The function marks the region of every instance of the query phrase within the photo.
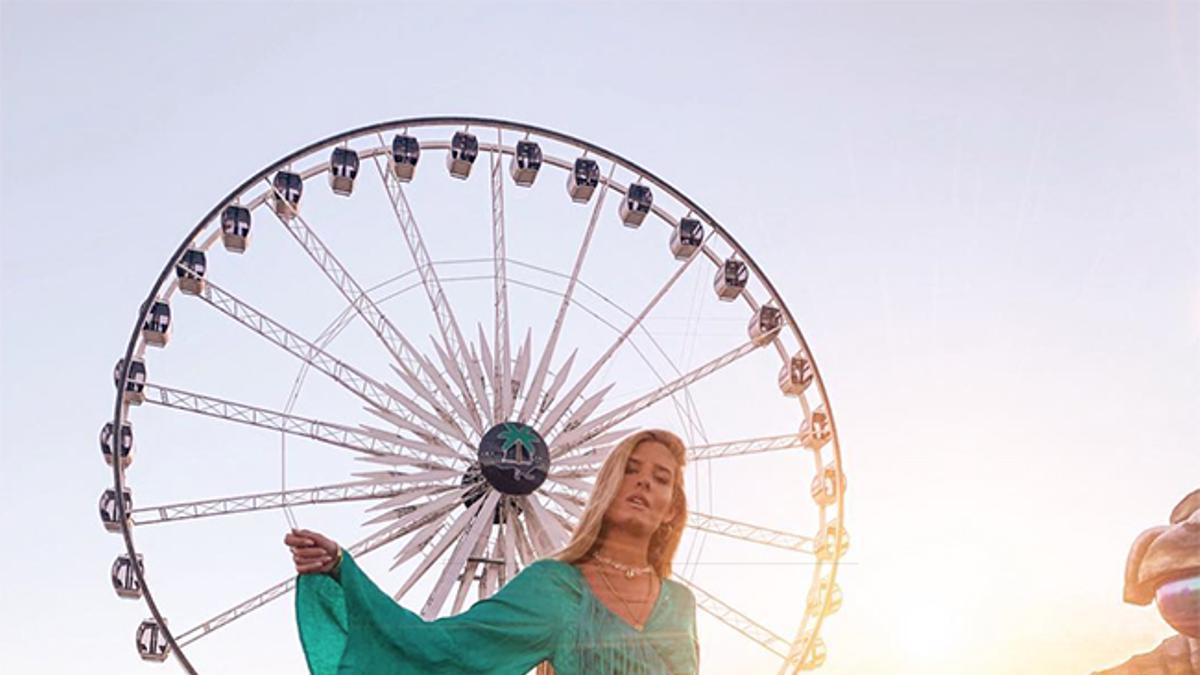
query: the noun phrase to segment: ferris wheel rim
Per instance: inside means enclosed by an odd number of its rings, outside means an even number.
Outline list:
[[[129,418],[122,395],[129,381],[132,360],[138,347],[141,330],[159,293],[180,258],[221,212],[224,207],[234,203],[257,183],[266,179],[274,172],[321,150],[353,139],[394,130],[424,127],[478,126],[532,134],[572,146],[608,160],[654,184],[705,221],[744,261],[781,311],[795,338],[810,360],[813,378],[832,432],[830,444],[832,464],[840,475],[844,476],[839,435],[831,403],[815,357],[789,307],[757,262],[727,229],[702,207],[668,182],[640,165],[611,150],[566,133],[534,125],[496,118],[465,116],[428,116],[399,119],[367,125],[335,134],[307,145],[277,160],[247,179],[213,207],[191,230],[165,264],[140,308],[116,378],[117,390],[112,423],[117,430]],[[148,608],[174,654],[188,672],[196,672],[162,617],[140,565],[132,566]],[[133,539],[129,515],[121,498],[125,485],[121,462],[113,462],[113,480],[118,522],[129,558],[136,561],[138,554]],[[835,502],[836,546],[840,546],[844,535],[844,490],[837,490]],[[794,653],[785,659],[781,672],[789,669],[789,664],[798,663],[816,646],[811,640],[803,653]],[[825,577],[833,587],[839,566],[836,557],[829,565]],[[812,630],[815,636],[827,614],[823,611],[814,615]],[[827,593],[822,604],[827,608],[832,596]],[[817,563],[814,575],[818,574],[823,564]]]

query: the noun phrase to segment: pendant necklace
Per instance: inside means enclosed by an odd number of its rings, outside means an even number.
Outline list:
[[[629,605],[610,583],[607,578],[607,574],[601,570],[600,575],[601,579],[611,592],[621,603],[625,608],[631,619],[636,616],[632,609]],[[654,584],[653,579],[649,579],[646,595],[643,599],[642,604],[646,604],[649,600]],[[631,621],[630,624],[634,629],[640,632],[644,630],[644,622],[635,622]],[[627,575],[628,579],[633,576]],[[648,613],[645,619],[649,618]]]
[[[593,552],[591,555],[596,561],[622,572],[627,579],[632,579],[636,576],[653,572],[653,567],[647,566],[638,567],[626,565],[610,559],[598,553]]]

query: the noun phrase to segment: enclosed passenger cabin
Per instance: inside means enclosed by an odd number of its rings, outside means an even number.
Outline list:
[[[748,324],[747,330],[749,339],[756,345],[760,347],[769,343],[778,335],[783,323],[781,310],[771,305],[761,305]]]
[[[418,140],[413,136],[398,134],[393,138],[391,155],[389,163],[391,170],[396,179],[401,182],[410,182],[413,176],[420,157],[420,145]]]
[[[191,248],[186,251],[179,260],[175,268],[180,292],[191,295],[198,295],[204,291],[204,278],[206,271],[206,255],[201,249]]]
[[[334,193],[341,196],[351,196],[355,180],[359,170],[360,162],[358,153],[350,148],[338,147],[333,150],[329,166],[329,183]]]
[[[108,488],[102,494],[99,501],[99,511],[102,523],[105,529],[110,532],[118,532],[121,528],[118,513],[117,497],[114,489]],[[132,509],[132,500],[129,488],[123,488],[124,512],[127,520]]]
[[[119,439],[113,439],[113,427],[112,422],[108,422],[103,426],[99,437],[102,454],[106,463],[111,466],[114,460],[114,455],[118,450],[114,445],[114,440],[119,445],[119,457],[122,468],[128,467],[132,460],[133,450],[133,435],[131,424],[123,420]]]
[[[828,597],[828,606],[824,608],[824,616],[828,616],[837,612],[842,607],[843,596],[839,586],[827,577],[823,577],[810,592],[807,599],[807,609],[811,614],[820,611],[825,604],[826,595]]]
[[[115,560],[111,569],[111,579],[114,589],[118,596],[125,598],[138,599],[142,596],[141,585],[137,574],[139,570],[144,572],[144,563],[142,554],[138,554],[136,558],[137,569],[128,554],[121,554]]]
[[[672,253],[677,260],[688,260],[703,243],[704,231],[703,226],[699,220],[688,218],[683,218],[675,226],[670,241],[670,248]]]
[[[627,227],[635,228],[640,226],[651,209],[653,201],[652,193],[650,187],[642,184],[633,184],[628,187],[626,194],[619,207],[619,214],[622,221]]]
[[[161,662],[166,660],[169,650],[169,645],[162,627],[152,619],[147,619],[141,623],[137,630],[136,641],[138,652],[142,659]]]
[[[567,175],[567,188],[572,201],[576,203],[585,203],[589,201],[599,183],[600,177],[600,170],[598,164],[593,160],[581,157],[575,160],[573,170]]]
[[[171,327],[171,312],[168,303],[156,300],[148,312],[142,327],[142,336],[147,344],[158,347],[164,347],[169,340]]]
[[[452,138],[446,161],[449,172],[452,177],[465,180],[469,175],[474,162],[478,155],[479,148],[477,136],[468,132],[456,132]]]
[[[785,396],[799,396],[809,387],[815,375],[811,362],[803,351],[798,351],[780,369],[778,379],[780,389]]]
[[[844,474],[840,473],[834,465],[824,466],[821,473],[815,476],[811,484],[811,493],[814,500],[818,505],[829,506],[836,502],[838,495],[844,492],[846,482]]]
[[[806,447],[814,451],[818,450],[830,441],[833,435],[832,424],[823,406],[819,406],[812,411],[810,417],[802,425],[800,429],[801,442]]]
[[[523,187],[530,187],[534,182],[542,164],[543,156],[540,146],[535,142],[523,140],[517,142],[513,158],[510,164],[510,174],[517,185]]]
[[[839,527],[837,522],[828,522],[817,540],[815,553],[820,561],[831,561],[839,558],[847,552],[849,545],[848,533]],[[840,528],[841,543],[837,543],[837,537]]]
[[[298,211],[303,189],[303,181],[299,174],[286,171],[278,171],[274,177],[272,183],[273,188],[270,199],[274,212],[282,219],[286,221],[292,219]]]
[[[714,288],[720,301],[732,301],[738,297],[744,289],[748,281],[749,273],[746,263],[735,259],[727,259],[718,270],[714,282]]]
[[[225,208],[222,215],[222,241],[226,250],[235,253],[243,253],[248,246],[251,227],[251,214],[248,208],[238,205],[230,205]]]
[[[144,400],[144,388],[147,376],[145,363],[142,358],[135,356],[131,359],[128,378],[123,393],[123,399],[126,404],[133,405],[140,405]],[[124,359],[119,359],[114,369],[114,385],[119,387],[121,376],[124,370]]]

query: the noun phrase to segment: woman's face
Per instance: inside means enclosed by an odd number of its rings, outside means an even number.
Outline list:
[[[605,514],[605,523],[612,527],[618,527],[645,534],[653,533],[660,524],[672,516],[672,499],[677,466],[674,457],[666,445],[654,440],[644,440],[637,445],[628,459],[618,493]]]

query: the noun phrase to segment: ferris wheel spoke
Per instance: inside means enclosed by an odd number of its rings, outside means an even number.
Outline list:
[[[227,292],[209,280],[205,284],[199,296],[212,306],[281,348],[330,377],[353,394],[375,407],[411,417],[411,412],[405,407],[398,405],[381,384],[365,374],[330,355],[314,344]]]
[[[279,203],[289,204],[290,218],[286,218],[272,209],[277,218],[347,301],[350,307],[367,323],[397,364],[415,379],[420,370],[420,362],[413,347],[395,327],[362,287],[309,226],[305,218],[269,183],[268,188],[274,192]],[[425,399],[426,403],[435,408],[440,406],[427,387],[414,387],[414,391]]]
[[[384,439],[347,425],[322,421],[199,394],[165,386],[146,383],[144,390],[147,402],[164,407],[226,420],[306,438],[372,456],[394,455],[419,465],[447,466],[444,452],[430,453],[426,449],[436,446],[403,438],[393,434]]]
[[[702,513],[689,511],[687,527],[696,530],[768,546],[811,554],[815,554],[816,541],[811,537],[782,531]]]
[[[604,182],[590,215],[589,222],[575,260],[571,275],[556,315],[555,320],[523,402],[518,418],[522,423],[529,422],[542,395],[543,381],[550,364],[569,307],[598,221],[616,163],[610,167],[608,178]]]
[[[571,498],[564,494],[549,491],[545,493],[548,498],[566,512],[567,514],[576,519],[581,519],[584,511],[584,506],[575,499]]]
[[[453,392],[450,386],[433,365],[432,361],[422,355],[419,359],[430,381],[435,388],[449,404],[455,414],[475,431],[476,435],[483,435],[483,430],[478,421],[472,417],[471,413],[460,397]],[[414,386],[409,376],[393,364],[391,369],[410,387]],[[445,411],[438,409],[440,415]]]
[[[272,510],[286,507],[379,499],[392,497],[401,491],[402,487],[374,484],[367,484],[357,481],[328,485],[232,496],[135,508],[130,513],[134,525],[141,526],[168,522],[259,511]]]
[[[565,395],[548,415],[546,429],[554,425],[569,405],[582,393],[604,366],[633,333],[684,273],[699,256],[694,254],[678,267],[641,310],[621,332],[617,338],[572,386]],[[553,397],[548,395],[540,407],[544,410],[549,407],[553,401]]]
[[[368,520],[364,525],[376,524],[382,522],[389,523],[376,531],[374,536],[385,537],[396,531],[403,529],[414,523],[427,523],[431,518],[435,520],[449,513],[461,503],[463,498],[470,489],[460,487],[432,499],[422,504],[414,511],[398,514],[393,511]]]
[[[461,612],[480,563],[488,564],[484,560],[487,551],[488,537],[482,536],[477,539],[474,547],[468,556],[458,581],[458,585],[451,606],[450,615],[456,615]]]
[[[481,545],[485,547],[492,524],[495,509],[502,495],[497,491],[492,491],[477,504],[478,508],[470,523],[465,535],[458,540],[448,561],[438,578],[432,591],[421,611],[421,616],[427,620],[435,618],[445,603],[456,579],[463,575],[464,586],[468,583],[464,568],[472,551]]]
[[[394,595],[395,600],[400,601],[403,597],[445,553],[451,544],[460,537],[467,527],[471,524],[483,505],[485,500],[481,498],[456,517],[434,545],[424,556],[408,578]]]
[[[462,391],[470,391],[470,386],[466,380],[471,379],[470,371],[465,368],[461,370],[446,350],[431,336],[430,340],[439,359],[452,382]],[[488,415],[487,410],[481,417],[473,399],[469,396],[464,396],[465,404],[473,424],[482,429]]]
[[[719,443],[700,445],[689,448],[688,461],[702,461],[728,457],[769,452],[774,452],[803,447],[802,437],[798,434],[785,434],[781,435],[755,438]]]
[[[715,618],[782,658],[788,658],[791,647],[791,643],[774,632],[718,599],[688,579],[677,575],[673,579],[686,585],[692,592],[695,597],[697,606]]]
[[[405,193],[397,178],[385,166],[377,154],[374,162],[388,195],[395,216],[415,265],[419,272],[423,286],[430,301],[439,330],[453,362],[464,380],[469,372],[466,346],[459,327],[431,260]],[[462,394],[472,412],[476,412],[476,406],[487,416],[486,400],[481,389],[483,385],[472,379],[471,388],[462,388]],[[473,414],[474,421],[478,423],[481,418]],[[380,142],[384,145],[381,135]]]
[[[177,644],[181,647],[186,646],[287,594],[294,589],[297,577],[293,575],[233,607],[218,614],[212,618],[176,636]],[[346,549],[356,558],[360,558],[415,529],[415,524],[412,528],[393,531],[386,536],[372,535],[359,541]]]
[[[402,437],[394,431],[383,430],[368,424],[360,424],[359,428],[362,433],[375,439],[384,441],[395,445],[399,445],[442,457],[452,461],[456,468],[462,465],[456,460],[463,460],[464,456],[444,444],[435,442],[429,442]],[[372,408],[369,412],[376,413],[379,412]],[[402,459],[395,463],[403,463]]]
[[[524,498],[527,517],[526,524],[530,532],[537,551],[542,555],[548,555],[561,546],[569,539],[568,531],[558,523],[535,495],[530,495]]]
[[[367,512],[389,511],[398,516],[405,514],[397,511],[400,507],[407,505],[421,497],[433,496],[459,488],[461,485],[459,481],[448,481],[444,483],[432,483],[426,486],[407,486],[402,489],[397,489],[396,494],[377,503],[367,508]],[[416,505],[419,507],[429,502],[425,501]]]
[[[495,357],[491,374],[495,383],[495,407],[494,420],[498,422],[507,419],[513,407],[510,336],[507,282],[506,232],[504,202],[503,154],[498,150],[502,145],[502,131],[497,127],[497,148],[490,152],[490,176],[493,254],[494,332]]]
[[[550,444],[552,458],[560,456],[656,403],[664,398],[701,380],[705,377],[737,361],[759,347],[754,341],[748,341],[734,349],[700,366],[670,382],[572,431],[562,433]]]
[[[512,580],[518,572],[518,555],[525,555],[518,551],[518,540],[521,535],[515,508],[511,499],[507,501],[504,516],[505,527],[501,531],[504,566],[504,580]]]
[[[566,419],[558,433],[565,433],[574,430],[583,424],[588,418],[603,402],[605,397],[614,388],[615,382],[601,389],[584,400]],[[546,435],[554,433],[550,427],[545,427]]]
[[[518,352],[515,366],[511,371],[509,383],[510,396],[508,402],[508,406],[504,411],[503,419],[508,420],[512,416],[515,402],[522,392],[524,387],[527,383],[525,379],[528,374],[532,358],[532,328],[527,330],[525,338]]]
[[[382,387],[389,396],[403,406],[428,429],[434,429],[441,433],[444,437],[459,441],[468,447],[471,443],[467,436],[453,420],[447,416],[440,416],[424,409],[410,398],[386,383],[382,383]],[[387,419],[402,428],[407,426],[421,429],[410,421],[393,412],[376,408],[369,408],[369,410]]]
[[[597,447],[590,447],[581,452],[567,455],[553,463],[549,476],[556,476],[562,471],[572,475],[577,471],[585,471],[589,473],[579,475],[594,475],[603,463],[616,447],[612,440],[606,440],[601,444],[593,444]],[[619,439],[629,434],[630,430],[622,429],[616,434],[611,435]]]

